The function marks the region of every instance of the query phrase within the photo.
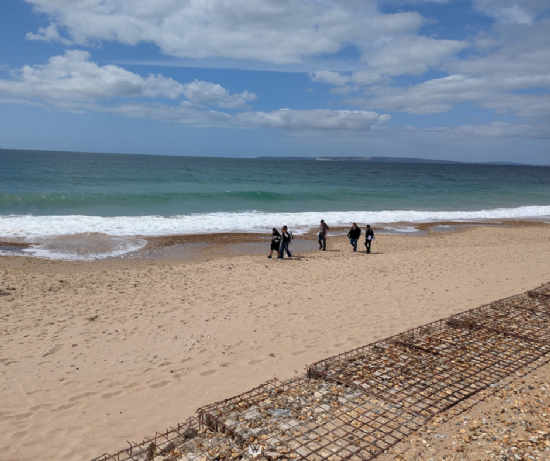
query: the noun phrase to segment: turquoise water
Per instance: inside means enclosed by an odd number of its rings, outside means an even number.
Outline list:
[[[314,226],[322,216],[333,224],[347,224],[351,221],[364,222],[427,221],[433,220],[539,217],[550,215],[550,168],[461,165],[380,164],[349,162],[298,161],[272,159],[236,159],[16,151],[0,150],[0,236],[57,235],[94,232],[116,235],[157,235],[194,232],[260,230],[285,223],[295,226]]]
[[[270,212],[419,210],[430,211],[468,211],[503,207],[510,208],[531,205],[550,205],[550,168],[458,165],[373,164],[352,162],[293,161],[287,160],[210,158],[10,151],[0,151],[0,214],[119,216],[152,215],[170,216],[194,213],[235,212],[250,210]]]

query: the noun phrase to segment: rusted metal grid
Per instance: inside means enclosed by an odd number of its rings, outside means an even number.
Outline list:
[[[509,375],[548,352],[549,348],[495,331],[484,329],[468,329],[466,323],[454,318],[448,318],[420,327],[375,343],[313,364],[308,369],[308,375],[354,386],[373,396],[428,418],[457,404],[492,384],[495,380]]]
[[[162,460],[215,461],[226,459],[252,459],[247,450],[243,451],[228,435],[214,432],[210,427],[202,427],[198,418],[192,417],[185,422],[162,433],[156,433],[154,437],[146,438],[139,444],[129,443],[129,447],[112,454],[105,454],[91,461],[150,461],[160,456]]]
[[[533,290],[527,292],[527,296],[533,297],[546,298],[547,302],[550,302],[550,283],[546,283],[548,284],[544,284],[537,288]]]
[[[550,316],[545,310],[543,305],[526,296],[519,296],[507,300],[493,303],[453,316],[456,325],[462,322],[463,327],[469,329],[486,329],[497,333],[501,333],[527,341],[550,345]]]
[[[528,339],[513,332],[500,331],[495,328],[483,328],[481,325],[463,321],[462,318],[476,309],[394,336],[391,340],[407,346],[414,350],[420,350],[430,353],[443,359],[456,360],[466,365],[475,372],[486,373],[496,379],[501,379],[510,375],[542,356],[550,352],[550,347],[539,342],[535,336]]]
[[[232,435],[243,448],[252,445],[261,446],[263,458],[274,460],[290,459],[343,461],[347,460],[356,461],[373,459],[415,431],[426,423],[425,419],[369,396],[354,387],[301,377],[284,382],[273,380],[240,396],[200,408],[196,413],[203,424],[221,432]]]

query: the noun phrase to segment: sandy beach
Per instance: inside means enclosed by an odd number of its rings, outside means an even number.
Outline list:
[[[282,261],[268,260],[265,255],[228,251],[229,242],[219,239],[197,252],[196,257],[181,259],[125,259],[89,262],[69,262],[17,257],[0,257],[0,460],[5,461],[56,460],[88,460],[188,418],[199,406],[239,394],[275,376],[283,380],[302,373],[306,364],[452,314],[530,289],[550,281],[550,225],[542,223],[514,223],[504,226],[464,227],[455,232],[428,232],[422,236],[378,235],[371,254],[353,253],[346,237],[328,237],[327,252],[303,251],[296,257]],[[172,244],[201,243],[201,239],[183,240]]]

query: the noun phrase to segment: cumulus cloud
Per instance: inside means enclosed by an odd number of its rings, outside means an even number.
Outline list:
[[[161,75],[141,76],[114,65],[101,66],[91,61],[88,51],[72,50],[61,56],[53,56],[45,65],[25,66],[18,71],[14,71],[12,80],[0,80],[0,102],[16,104],[42,104],[46,106],[75,111],[94,111],[117,114],[123,116],[153,119],[176,122],[194,126],[207,126],[241,128],[257,128],[295,130],[341,130],[368,131],[374,124],[386,122],[389,117],[374,112],[362,110],[295,110],[283,109],[271,112],[245,112],[229,113],[204,107],[208,106],[223,109],[249,109],[247,103],[258,98],[255,94],[247,91],[236,94],[229,93],[227,89],[218,84],[197,80],[183,84]],[[163,103],[162,99],[179,100],[182,96],[186,99],[171,104]],[[144,98],[155,101],[147,103],[140,102]],[[120,102],[122,98],[132,102]]]
[[[373,110],[401,111],[417,114],[431,114],[449,111],[458,103],[469,102],[486,109],[491,109],[497,114],[511,113],[525,119],[531,119],[536,126],[547,126],[540,121],[550,120],[550,36],[547,32],[550,28],[550,19],[542,19],[529,27],[513,24],[500,26],[490,34],[483,34],[481,38],[489,45],[481,49],[464,59],[456,59],[444,63],[440,69],[450,73],[446,77],[431,79],[415,85],[404,87],[388,84],[380,85],[366,89],[364,98],[355,98],[347,102]],[[518,135],[523,132],[533,134],[524,130],[518,130]]]
[[[506,94],[504,90],[513,90],[517,88],[534,88],[542,86],[550,87],[550,75],[538,75],[506,78],[498,77],[494,78],[486,77],[474,78],[462,75],[452,75],[438,79],[433,79],[417,85],[406,88],[391,87],[379,89],[373,97],[367,100],[361,100],[356,102],[374,108],[406,112],[418,114],[431,114],[449,111],[457,102],[472,102],[484,108],[493,109],[502,114],[512,111],[523,117],[546,117],[550,115],[550,107],[548,103],[548,96],[543,96]]]
[[[362,85],[369,85],[383,81],[387,77],[407,74],[414,75],[420,75],[426,72],[431,68],[439,67],[440,63],[447,58],[454,55],[467,47],[468,43],[464,41],[450,40],[440,40],[422,36],[407,35],[395,38],[388,38],[364,50],[361,59],[366,65],[367,69],[354,72],[348,75],[332,71],[322,70],[308,73],[310,80],[314,82],[320,82],[338,86],[343,86],[352,83]],[[338,91],[342,93],[349,92],[349,87],[347,91]]]
[[[330,71],[318,71],[310,72],[309,75],[310,80],[314,82],[320,82],[338,86],[344,85],[350,81],[350,76],[341,74],[341,73]]]
[[[249,109],[247,102],[257,99],[255,94],[247,91],[237,94],[230,94],[227,89],[218,84],[195,80],[189,83],[182,84],[170,78],[153,74],[143,77],[115,65],[100,66],[90,60],[90,55],[87,51],[77,50],[67,50],[64,55],[51,57],[46,65],[26,66],[14,73],[15,80],[0,80],[0,94],[5,96],[38,99],[59,107],[72,108],[81,107],[83,103],[120,98],[137,98],[141,97],[177,99],[183,95],[190,102],[203,105],[208,105],[226,109]]]
[[[37,40],[51,42],[59,42],[63,44],[68,45],[72,43],[71,41],[61,37],[59,33],[58,29],[56,25],[52,23],[48,27],[44,28],[39,28],[37,33],[28,32],[25,37],[29,40]]]
[[[459,52],[469,45],[464,41],[450,40],[440,40],[422,36],[403,36],[396,39],[386,41],[377,48],[370,51],[366,51],[362,58],[373,72],[378,74],[394,76],[406,74],[417,75],[425,73],[431,68],[438,66],[442,60]]]
[[[88,102],[100,99],[110,99],[118,97],[165,97],[174,99],[180,96],[184,89],[182,85],[172,79],[152,74],[145,78],[114,65],[99,66],[93,62],[89,61],[90,55],[87,51],[77,50],[66,51],[65,55],[51,57],[46,65],[27,66],[14,73],[16,80],[0,80],[0,94],[7,96],[39,99],[57,105],[75,105],[80,102]]]
[[[442,129],[446,132],[463,136],[478,136],[498,138],[514,137],[542,139],[550,139],[550,124],[537,124],[533,125],[527,124],[514,124],[506,122],[497,121],[484,125],[468,125],[453,127],[449,127]]]
[[[290,130],[342,130],[365,131],[369,130],[380,118],[378,113],[366,111],[334,110],[296,110],[282,109],[277,111],[266,113],[262,112],[238,114],[238,120],[252,127],[285,129]]]
[[[248,128],[275,129],[301,131],[349,131],[364,132],[368,131],[376,124],[387,122],[391,118],[386,115],[380,115],[374,112],[367,111],[333,110],[322,109],[316,110],[298,110],[282,109],[270,112],[241,112],[233,114],[210,110],[199,110],[194,106],[184,104],[177,106],[142,104],[125,104],[112,107],[99,108],[96,110],[132,117],[146,118],[171,121],[194,126],[203,126],[233,128]]]
[[[423,23],[423,17],[415,12],[384,14],[378,12],[375,0],[350,1],[346,0],[319,1],[271,0],[211,0],[207,2],[200,0],[77,0],[26,0],[38,11],[47,15],[55,27],[62,28],[75,43],[84,45],[96,41],[116,41],[131,45],[143,42],[156,44],[166,55],[190,58],[227,58],[282,63],[298,63],[307,58],[338,52],[344,44],[353,43],[360,47],[366,46],[383,36],[393,36],[417,30]],[[40,31],[30,38],[54,39],[53,28],[50,32]]]
[[[225,88],[218,84],[196,80],[194,82],[188,83],[183,86],[183,93],[187,99],[198,104],[207,104],[214,105],[220,108],[229,109],[249,109],[247,101],[252,101],[257,99],[257,95],[248,91],[238,94],[230,94]]]
[[[475,8],[480,12],[494,19],[499,22],[507,24],[515,24],[532,25],[538,14],[549,8],[549,3],[545,0],[473,0]]]

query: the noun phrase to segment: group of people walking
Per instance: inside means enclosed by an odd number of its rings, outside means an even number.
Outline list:
[[[272,258],[275,251],[278,259],[284,259],[284,254],[286,253],[288,257],[292,257],[289,247],[294,237],[285,224],[280,233],[276,228],[272,228],[271,250],[268,258]],[[319,250],[326,251],[326,240],[329,229],[329,226],[321,219],[318,234]],[[361,235],[362,230],[358,227],[356,223],[353,223],[351,228],[347,235],[353,248],[353,252],[357,251],[357,245]],[[370,225],[367,225],[366,231],[365,242],[366,252],[371,253],[371,244],[375,237]]]
[[[347,235],[350,241],[350,244],[353,248],[353,252],[357,251],[358,241],[361,235],[362,230],[358,227],[356,223],[353,223],[351,228]],[[370,226],[371,225],[367,225],[365,239],[364,243],[366,248],[366,253],[371,253],[371,245],[374,238],[374,233]]]
[[[267,258],[272,258],[275,250],[277,253],[277,258],[283,259],[286,251],[287,256],[291,257],[292,255],[289,249],[289,245],[293,239],[293,235],[288,229],[286,225],[284,225],[280,234],[275,227],[272,231],[271,249],[270,254]]]

